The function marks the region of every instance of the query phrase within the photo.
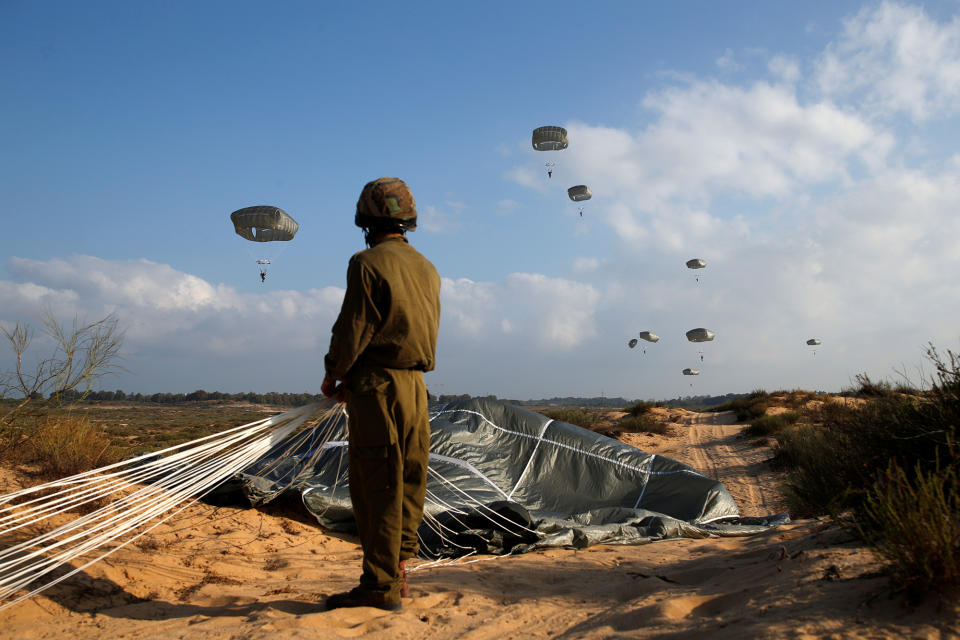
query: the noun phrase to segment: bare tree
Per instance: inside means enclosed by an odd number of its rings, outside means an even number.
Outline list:
[[[30,403],[47,398],[55,401],[66,392],[79,391],[82,397],[88,394],[96,382],[106,376],[124,369],[116,363],[123,338],[123,332],[118,326],[118,321],[112,313],[95,322],[84,324],[75,318],[71,330],[67,331],[48,310],[42,317],[43,332],[54,341],[53,353],[31,365],[25,362],[25,355],[32,341],[33,333],[29,326],[18,322],[12,330],[0,327],[16,358],[15,369],[0,374],[0,399],[19,397],[20,402],[0,419],[0,425],[10,424],[14,417]]]

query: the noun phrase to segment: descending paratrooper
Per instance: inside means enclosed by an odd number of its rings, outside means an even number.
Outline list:
[[[235,211],[230,215],[236,234],[249,241],[262,243],[273,242],[285,242],[293,239],[299,228],[298,223],[288,214],[280,208],[273,206],[260,205],[243,208]],[[268,266],[272,260],[262,257],[256,260],[261,278],[261,283],[265,281]]]
[[[715,333],[714,332],[704,328],[695,328],[686,332],[686,336],[689,342],[699,343],[713,341],[715,337]],[[703,350],[698,351],[701,362],[704,361]]]
[[[585,185],[577,185],[572,187],[568,188],[568,197],[575,202],[581,202],[589,200],[592,198],[592,191]],[[581,218],[583,214],[584,207],[580,205],[579,210]]]
[[[568,147],[567,133],[566,129],[556,126],[542,126],[533,130],[532,137],[532,145],[535,150],[540,151],[557,151],[565,149]],[[547,168],[548,179],[552,177],[553,169],[556,163],[548,161],[544,164]]]
[[[686,265],[688,269],[696,270],[705,268],[707,263],[704,259],[700,258],[694,258],[686,261]],[[696,281],[699,285],[699,273],[696,277]]]

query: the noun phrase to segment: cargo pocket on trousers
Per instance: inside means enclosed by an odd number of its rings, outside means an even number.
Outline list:
[[[352,386],[348,396],[347,405],[350,416],[349,425],[349,438],[356,447],[380,447],[397,443],[396,427],[387,406],[387,393],[391,384],[388,379],[375,373],[369,373],[359,377]]]
[[[390,470],[388,446],[355,446],[353,450],[354,458],[352,462],[357,464],[365,491],[381,491],[391,488],[393,475]]]

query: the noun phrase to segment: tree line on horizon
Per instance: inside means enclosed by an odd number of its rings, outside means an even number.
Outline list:
[[[158,392],[154,393],[129,393],[118,389],[83,392],[71,390],[49,395],[51,400],[56,398],[62,403],[83,403],[116,402],[163,404],[243,402],[278,406],[297,407],[324,400],[323,394],[278,392],[257,393],[252,391],[232,393],[199,389],[189,393]],[[493,394],[474,396],[470,394],[449,394],[435,395],[428,392],[430,401],[446,404],[460,400],[483,399],[501,401],[520,406],[567,406],[620,408],[632,405],[638,401],[619,397],[583,397],[569,396],[527,400],[499,398]],[[727,393],[722,395],[684,396],[658,402],[666,406],[693,408],[718,406],[748,394]]]

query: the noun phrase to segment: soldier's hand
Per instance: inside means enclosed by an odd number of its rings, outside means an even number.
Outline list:
[[[333,398],[337,402],[345,402],[345,391],[343,383],[331,378],[325,378],[321,385],[321,391],[324,396],[328,398]]]

